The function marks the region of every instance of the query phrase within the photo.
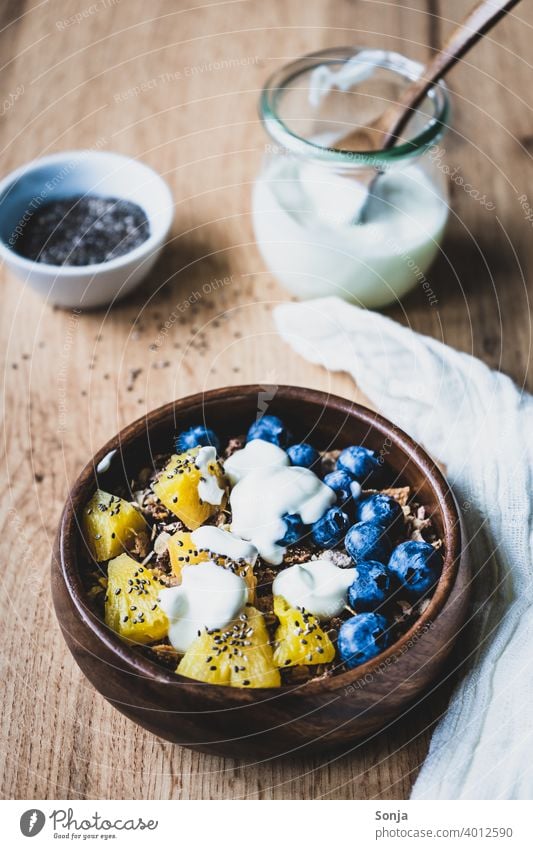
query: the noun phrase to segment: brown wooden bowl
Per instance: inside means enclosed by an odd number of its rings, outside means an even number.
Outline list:
[[[461,549],[461,530],[457,506],[443,475],[422,448],[385,418],[348,400],[307,389],[282,385],[268,401],[263,386],[253,385],[212,390],[165,405],[128,426],[104,446],[86,466],[73,487],[61,518],[52,565],[52,588],[56,612],[63,635],[78,665],[97,690],[120,711],[158,736],[195,749],[248,758],[330,750],[368,736],[395,718],[435,681],[466,618],[468,571]],[[428,607],[405,635],[375,659],[354,670],[326,679],[278,689],[241,689],[204,684],[169,672],[126,644],[94,614],[88,604],[80,576],[83,541],[80,532],[81,510],[96,488],[96,466],[111,449],[119,449],[108,471],[98,476],[103,488],[110,491],[128,482],[159,453],[168,453],[174,433],[201,421],[225,438],[243,432],[267,404],[269,413],[280,415],[296,437],[324,449],[363,444],[382,453],[390,470],[390,485],[411,485],[417,497],[431,512],[434,524],[445,545],[444,570]]]

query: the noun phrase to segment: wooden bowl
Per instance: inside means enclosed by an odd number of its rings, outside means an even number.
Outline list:
[[[259,384],[214,390],[176,401],[156,410],[125,428],[96,454],[77,479],[62,514],[52,564],[52,588],[56,612],[63,635],[78,665],[97,690],[122,713],[163,739],[200,750],[247,758],[329,750],[345,746],[382,728],[425,692],[437,677],[466,618],[468,568],[461,551],[461,533],[458,509],[445,479],[430,457],[405,433],[379,415],[348,400],[309,389],[280,386],[272,399]],[[129,481],[158,454],[168,452],[175,432],[201,421],[225,438],[244,432],[259,412],[267,412],[281,416],[298,439],[306,439],[323,450],[361,443],[381,453],[391,471],[390,485],[410,485],[424,505],[430,509],[434,524],[445,545],[444,569],[432,599],[418,620],[402,638],[375,659],[353,670],[328,679],[274,689],[241,689],[198,683],[160,667],[127,645],[90,610],[80,576],[83,543],[79,529],[82,508],[96,489],[96,466],[111,449],[119,449],[108,471],[98,476],[104,489],[110,490]]]

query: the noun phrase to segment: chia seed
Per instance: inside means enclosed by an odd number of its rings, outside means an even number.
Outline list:
[[[19,224],[24,228],[21,236],[14,243],[15,252],[33,261],[55,265],[81,266],[98,264],[122,256],[142,244],[150,236],[150,226],[144,210],[135,203],[117,198],[92,196],[75,196],[48,202],[35,211],[25,224],[22,220]]]

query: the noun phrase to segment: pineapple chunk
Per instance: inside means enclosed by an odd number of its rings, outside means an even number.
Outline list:
[[[279,667],[299,665],[312,665],[332,662],[335,656],[335,649],[329,638],[320,627],[318,619],[313,615],[301,609],[293,608],[280,596],[274,596],[274,611],[280,622],[275,634],[275,640],[277,646],[274,652],[274,663]]]
[[[167,636],[169,624],[167,616],[161,609],[158,602],[158,596],[162,586],[151,570],[141,565],[126,554],[122,554],[108,563],[108,582],[105,609],[105,623],[122,637],[142,644],[160,640]]]
[[[162,471],[153,487],[155,494],[168,510],[174,513],[190,530],[194,530],[204,523],[209,517],[226,503],[226,482],[222,468],[216,459],[215,449],[211,446],[203,446],[179,455],[173,455],[167,465]]]
[[[173,574],[180,579],[183,567],[209,561],[230,569],[244,579],[248,588],[248,601],[253,605],[255,598],[255,593],[257,582],[252,563],[245,561],[236,562],[222,555],[203,549],[199,549],[193,541],[190,533],[178,531],[172,535],[167,544]]]
[[[173,574],[180,579],[183,566],[205,562],[211,559],[209,553],[205,551],[201,551],[194,545],[190,533],[182,531],[176,531],[169,539],[167,545]]]
[[[280,675],[273,662],[273,653],[264,619],[261,613],[251,606],[247,606],[243,615],[234,623],[229,624],[226,629],[205,631],[194,641],[181,660],[176,671],[184,676],[208,683],[250,688],[267,687],[278,687],[281,683]]]
[[[84,537],[95,560],[100,562],[108,560],[121,554],[133,541],[137,534],[147,529],[146,523],[139,511],[128,502],[101,490],[97,490],[84,509],[82,518]]]

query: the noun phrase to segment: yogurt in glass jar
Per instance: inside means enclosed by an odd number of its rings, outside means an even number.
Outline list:
[[[339,150],[332,146],[354,128],[367,126],[395,100],[402,88],[422,73],[422,66],[394,52],[367,49],[335,48],[306,56],[278,71],[264,87],[259,110],[266,129],[272,139],[253,190],[253,219],[256,239],[267,266],[290,292],[302,299],[335,295],[369,308],[380,308],[401,298],[416,285],[428,286],[425,274],[439,250],[448,215],[447,183],[441,165],[442,151],[438,144],[448,124],[449,104],[444,83],[435,86],[411,118],[399,144],[387,151],[376,152]]]

